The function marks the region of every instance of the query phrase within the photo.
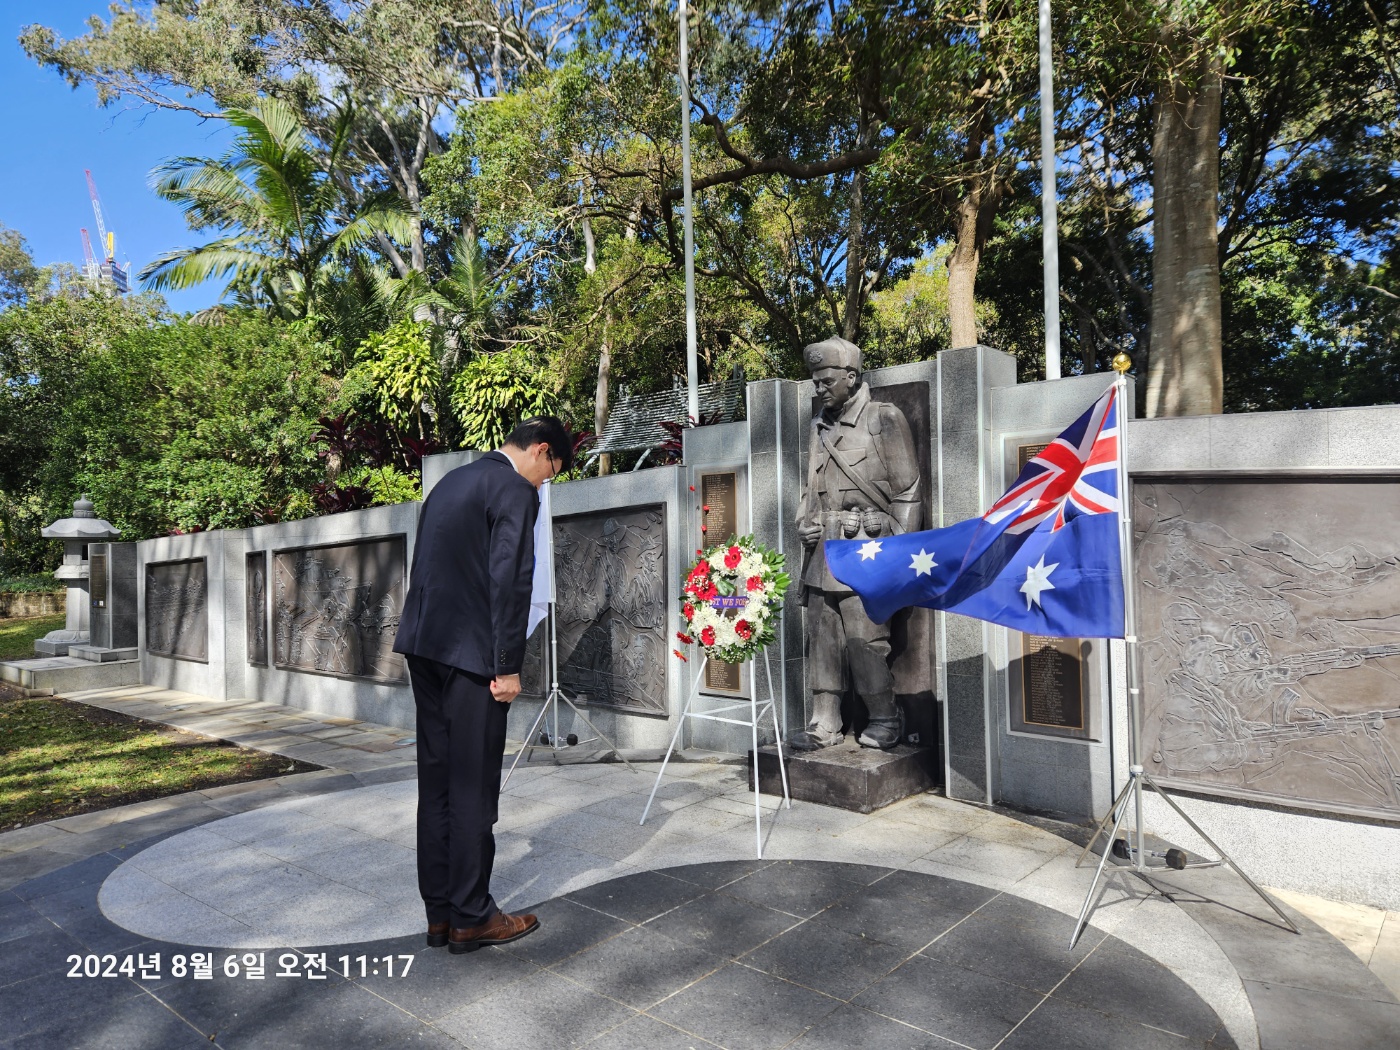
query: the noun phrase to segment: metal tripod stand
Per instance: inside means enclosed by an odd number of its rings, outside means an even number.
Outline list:
[[[525,736],[525,741],[502,782],[503,789],[525,754],[537,749],[547,747],[556,753],[597,739],[607,745],[607,751],[602,753],[615,755],[634,773],[638,772],[611,740],[597,728],[583,711],[563,690],[559,681],[558,666],[556,609],[555,602],[549,603],[548,622],[549,644],[548,669],[551,686],[539,713]],[[591,737],[562,744],[559,731],[559,703],[562,699],[595,735]],[[546,730],[547,744],[534,743],[541,726],[552,711],[552,732]]]
[[[1135,601],[1135,570],[1132,553],[1132,533],[1124,437],[1126,430],[1126,381],[1123,374],[1131,363],[1126,354],[1118,354],[1111,363],[1118,372],[1118,476],[1120,540],[1124,597],[1124,632],[1128,693],[1129,764],[1128,779],[1075,862],[1080,868],[1111,821],[1112,825],[1069,943],[1072,949],[1088,919],[1110,852],[1128,862],[1129,869],[1140,876],[1152,872],[1229,865],[1295,934],[1300,931],[1280,907],[1182,808],[1146,771],[1142,763],[1140,674]],[[1217,854],[1218,859],[1190,861],[1183,850],[1150,851],[1146,848],[1143,812],[1143,789],[1150,788]],[[1117,837],[1127,820],[1127,838],[1119,846]]]

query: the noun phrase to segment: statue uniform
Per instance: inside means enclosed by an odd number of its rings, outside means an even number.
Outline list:
[[[862,382],[841,406],[825,411],[812,421],[808,482],[799,513],[799,524],[820,525],[822,539],[878,538],[921,528],[920,483],[916,453],[908,421],[895,405],[875,400]],[[808,669],[814,707],[812,725],[792,740],[795,748],[821,746],[841,740],[840,697],[849,681],[871,718],[860,743],[885,748],[896,745],[903,732],[890,669],[890,627],[872,623],[854,592],[831,576],[820,541],[806,551],[801,578],[808,615]],[[809,369],[838,368],[860,370],[859,349],[841,339],[807,346],[805,356]]]

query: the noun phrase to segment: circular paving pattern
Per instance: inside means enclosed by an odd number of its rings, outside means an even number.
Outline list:
[[[260,1045],[292,1017],[335,1039],[338,1047],[379,1046],[365,1032],[412,1022],[421,1036],[448,1037],[479,1050],[587,1045],[602,1048],[792,1047],[796,1050],[997,1047],[1001,1050],[1179,1050],[1235,1047],[1216,1013],[1175,974],[1137,950],[1091,926],[1073,951],[1065,947],[1072,922],[1066,915],[1007,893],[949,878],[858,864],[782,860],[717,862],[647,871],[591,885],[537,906],[541,929],[513,945],[460,956],[421,946],[421,905],[388,887],[378,899],[384,927],[411,927],[411,935],[368,938],[348,949],[341,935],[326,956],[415,957],[409,977],[353,972],[331,988],[296,981],[277,986],[278,1011],[266,1016],[258,1004],[265,993],[234,979],[201,988],[178,983],[152,993],[201,1030],[217,1031],[220,1046]],[[136,914],[149,928],[163,911],[173,917],[169,894],[136,911],[120,903],[153,878],[181,878],[179,863],[196,863],[189,831],[158,843],[115,871],[101,891],[104,913],[124,925]],[[239,850],[205,841],[205,881],[189,889],[223,905],[281,877],[265,866],[222,878],[207,874],[214,851],[255,862]],[[290,837],[257,838],[256,852],[292,867],[328,850],[296,857]],[[199,830],[234,842],[259,826],[248,813]],[[302,913],[344,908],[347,897],[302,897]],[[320,823],[347,812],[307,803],[293,810]],[[240,914],[259,919],[291,904],[265,901]],[[329,861],[324,865],[349,891],[369,894]],[[174,943],[208,943],[185,932]],[[315,927],[302,921],[304,945]]]
[[[295,800],[227,817],[166,838],[124,863],[106,879],[99,895],[100,908],[112,922],[143,936],[179,943],[199,942],[213,947],[262,948],[368,941],[411,934],[424,923],[423,905],[416,888],[416,780]]]

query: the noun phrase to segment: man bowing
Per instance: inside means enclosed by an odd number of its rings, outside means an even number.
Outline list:
[[[429,947],[447,945],[453,954],[517,940],[538,927],[535,915],[509,915],[499,910],[489,890],[508,706],[520,691],[534,564],[534,531],[540,485],[572,465],[570,434],[560,420],[546,415],[519,424],[501,448],[447,474],[433,490],[421,510],[408,591],[394,650],[406,655],[416,707],[419,798],[417,836],[418,879],[427,914]]]

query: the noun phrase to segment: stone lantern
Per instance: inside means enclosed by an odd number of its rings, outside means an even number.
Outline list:
[[[35,642],[36,653],[49,656],[67,656],[70,646],[86,644],[89,640],[90,610],[88,544],[113,540],[120,536],[120,531],[107,521],[96,517],[93,503],[84,496],[74,503],[72,516],[55,521],[40,532],[44,539],[60,539],[64,541],[63,562],[54,574],[57,579],[65,581],[67,588],[67,607],[65,628],[51,632]]]

